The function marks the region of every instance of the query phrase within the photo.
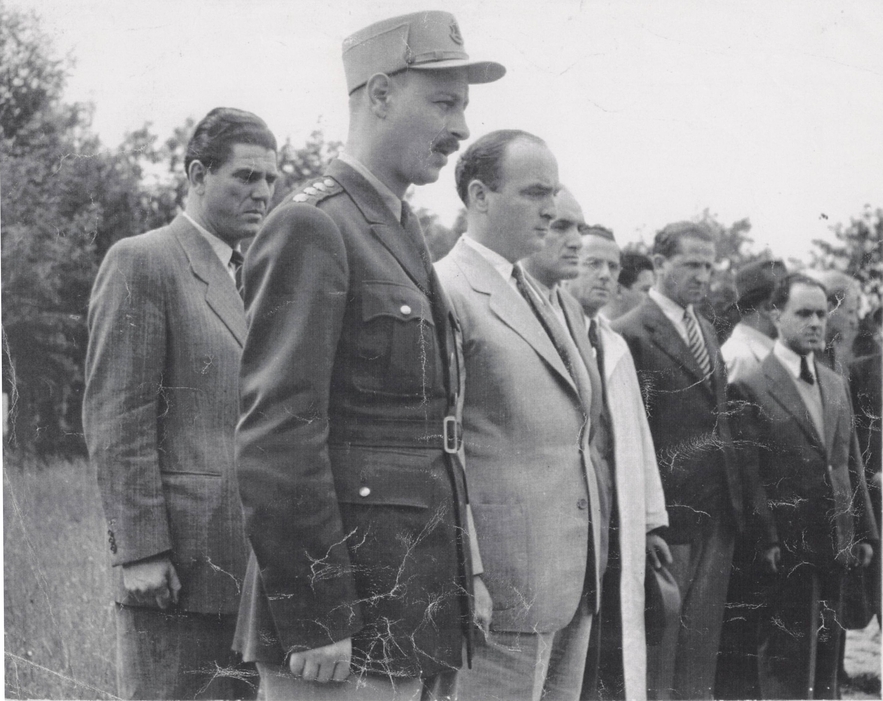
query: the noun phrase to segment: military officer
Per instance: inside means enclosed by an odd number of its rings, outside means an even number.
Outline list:
[[[419,12],[378,22],[344,40],[343,59],[349,93],[350,125],[346,149],[324,174],[275,210],[249,250],[244,269],[244,293],[249,327],[241,369],[241,417],[237,432],[238,473],[247,533],[253,549],[243,593],[236,644],[247,660],[256,660],[268,698],[415,698],[450,694],[472,621],[473,604],[480,625],[488,626],[491,604],[472,550],[457,414],[460,381],[455,321],[433,270],[419,223],[403,199],[409,185],[432,183],[469,132],[464,117],[470,83],[494,82],[506,72],[499,63],[469,61],[457,21],[446,12]]]

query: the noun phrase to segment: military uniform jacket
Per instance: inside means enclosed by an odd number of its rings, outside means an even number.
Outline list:
[[[289,651],[312,649],[353,636],[354,669],[421,677],[459,665],[470,615],[467,593],[471,584],[465,486],[461,463],[443,450],[445,418],[457,397],[456,324],[416,234],[406,232],[371,185],[350,166],[335,160],[323,177],[273,211],[247,254],[244,273],[248,330],[241,370],[241,417],[237,432],[237,466],[247,533],[254,550],[244,588],[236,643],[248,660],[281,662]]]
[[[852,545],[857,541],[876,540],[877,536],[854,426],[851,404],[845,384],[840,376],[816,362],[816,370],[823,407],[824,436],[820,435],[809,417],[804,402],[783,364],[771,353],[758,368],[734,385],[734,394],[739,408],[738,434],[740,446],[753,487],[750,512],[760,548],[775,543],[780,544],[783,571],[790,571],[796,564],[807,563],[823,568],[847,564]]]
[[[179,608],[192,612],[236,614],[248,553],[234,467],[233,437],[238,416],[238,370],[246,324],[242,303],[231,277],[204,237],[181,215],[170,226],[119,241],[107,252],[93,287],[89,311],[90,340],[86,363],[86,387],[84,399],[84,428],[90,459],[95,466],[108,526],[108,543],[115,568],[117,601],[134,605],[122,586],[119,566],[168,552],[182,583]]]

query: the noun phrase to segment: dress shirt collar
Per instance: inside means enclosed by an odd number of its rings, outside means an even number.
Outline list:
[[[526,276],[525,279],[531,287],[543,301],[544,303],[549,305],[556,309],[560,308],[560,302],[558,296],[559,285],[556,283],[552,288],[548,287],[535,278]]]
[[[772,350],[775,341],[767,335],[748,325],[743,322],[739,322],[734,328],[730,338],[734,337],[738,340],[741,340],[747,344],[756,345],[767,351]]]
[[[366,179],[378,193],[383,201],[393,214],[397,221],[401,222],[402,216],[402,200],[396,196],[393,192],[362,163],[351,155],[344,151],[338,155],[338,159],[350,166]]]
[[[213,234],[200,224],[191,216],[187,212],[183,212],[183,216],[189,221],[206,240],[225,268],[229,268],[233,248],[228,244],[217,236]]]
[[[492,250],[480,243],[470,236],[468,231],[463,234],[463,244],[469,246],[483,257],[504,279],[508,284],[512,278],[513,264],[498,253]]]
[[[779,339],[774,343],[772,352],[786,368],[793,379],[799,380],[800,376],[800,372],[801,356],[789,348]],[[811,353],[806,356],[808,365],[814,377],[817,377],[817,373],[813,355],[815,354]]]
[[[685,311],[689,312],[698,326],[698,319],[690,304],[686,309],[652,287],[649,291],[649,297],[660,307],[664,314],[673,324],[675,328],[689,346],[689,337],[686,326],[684,322],[684,315]]]

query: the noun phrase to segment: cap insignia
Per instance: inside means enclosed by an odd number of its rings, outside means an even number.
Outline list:
[[[458,25],[456,21],[452,20],[450,27],[450,36],[453,41],[458,45],[463,45],[463,39]]]

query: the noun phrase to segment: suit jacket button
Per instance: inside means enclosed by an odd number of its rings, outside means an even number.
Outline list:
[[[588,505],[588,501],[584,498],[580,498],[577,502],[577,506],[579,510],[586,510]]]
[[[403,315],[407,315],[411,314],[412,310],[412,309],[409,305],[405,304],[400,307],[400,311]]]
[[[359,489],[359,496],[363,497],[367,497],[371,494],[371,490],[368,486],[364,486]]]

